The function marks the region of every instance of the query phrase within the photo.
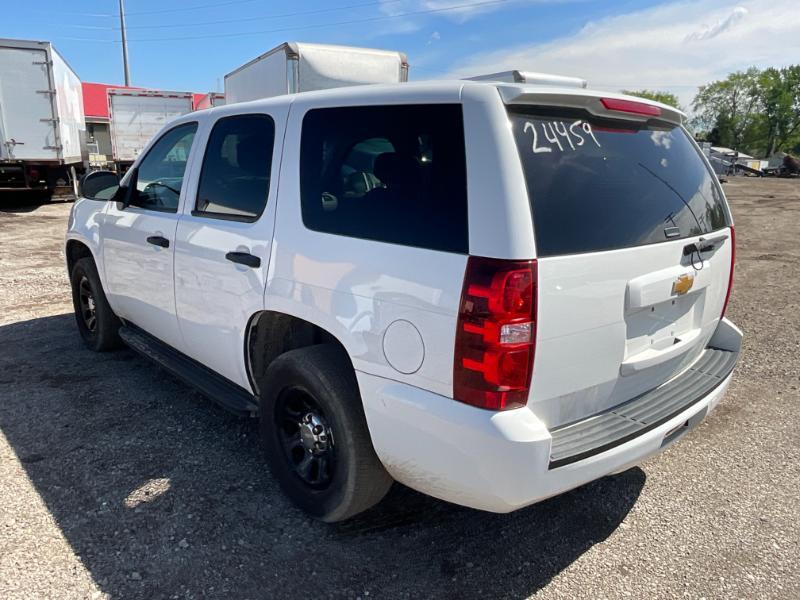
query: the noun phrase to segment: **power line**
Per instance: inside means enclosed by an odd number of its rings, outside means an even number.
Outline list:
[[[341,6],[277,14],[231,19],[206,21],[202,22],[153,25],[128,25],[127,30],[138,29],[170,29],[222,24],[274,19],[286,18],[298,16],[305,16],[346,10],[400,2],[405,0],[373,0],[373,1]],[[113,30],[117,28],[111,26],[86,25],[78,24],[68,24],[63,26],[72,27],[81,29],[102,30]],[[126,11],[126,17],[132,14]]]
[[[155,10],[149,11],[138,11],[130,12],[126,11],[126,16],[135,15],[157,14],[173,12],[179,12],[218,7],[255,2],[259,0],[230,0],[223,2],[216,2],[207,4]],[[118,14],[86,13],[77,13],[71,12],[70,14],[74,16],[103,18],[118,17]]]
[[[217,38],[224,38],[266,34],[309,29],[315,29],[388,20],[412,16],[442,13],[456,10],[503,4],[513,0],[486,0],[482,2],[474,2],[435,9],[429,9],[361,19],[356,19],[336,22],[287,27],[265,30],[189,36],[174,36],[163,38],[149,38],[129,39],[130,42],[148,42],[171,41],[202,40]],[[119,39],[106,40],[91,38],[64,37],[63,39],[77,41],[117,43]]]

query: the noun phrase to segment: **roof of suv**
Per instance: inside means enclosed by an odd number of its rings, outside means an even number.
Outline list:
[[[316,99],[327,102],[338,99],[349,101],[367,96],[377,96],[390,92],[393,97],[416,96],[422,94],[460,95],[465,87],[496,88],[505,104],[538,104],[542,103],[577,108],[589,108],[591,101],[601,97],[628,100],[661,108],[662,118],[679,123],[687,116],[674,107],[642,98],[611,92],[573,87],[560,87],[529,83],[511,83],[482,80],[432,80],[428,81],[361,85],[350,86],[278,96],[214,108],[210,111],[222,111],[229,106],[272,106],[286,103],[290,104],[299,99],[309,100]]]

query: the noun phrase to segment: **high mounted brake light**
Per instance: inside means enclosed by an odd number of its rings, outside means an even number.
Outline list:
[[[612,111],[621,112],[645,116],[661,116],[662,112],[659,107],[644,103],[629,100],[609,98],[601,98],[600,101],[607,110]]]
[[[454,365],[454,399],[485,409],[502,410],[521,407],[526,404],[530,385],[535,346],[537,265],[535,260],[520,261],[472,257],[468,258],[457,324]]]

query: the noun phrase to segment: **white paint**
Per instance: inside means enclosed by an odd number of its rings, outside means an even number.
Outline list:
[[[357,373],[371,435],[377,455],[395,479],[414,489],[450,502],[488,511],[506,513],[545,499],[609,474],[627,469],[662,451],[662,443],[666,434],[707,408],[712,410],[724,395],[732,376],[698,402],[675,417],[646,433],[610,450],[553,470],[548,469],[551,440],[550,433],[531,407],[497,413],[472,407],[418,388],[362,373]]]
[[[415,373],[422,366],[425,354],[425,348],[422,336],[416,327],[410,322],[406,320],[397,320],[390,324],[384,333],[383,344],[383,352],[389,365],[400,373],[407,374]]]
[[[0,160],[43,161],[53,161],[63,164],[73,164],[81,161],[81,136],[85,128],[82,103],[82,92],[80,80],[49,42],[0,39],[0,148]]]

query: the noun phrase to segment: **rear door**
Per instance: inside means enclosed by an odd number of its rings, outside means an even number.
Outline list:
[[[31,49],[0,46],[0,131],[0,158],[11,160],[55,160],[59,158],[58,140],[54,126],[53,101],[53,85],[50,79],[47,50],[43,49]]]
[[[180,327],[185,344],[184,352],[242,387],[250,387],[244,359],[244,339],[250,318],[263,308],[266,282],[270,259],[280,158],[280,149],[288,107],[283,106],[256,113],[230,115],[217,119],[210,131],[198,177],[192,176],[185,208],[176,233],[175,276],[175,298]]]
[[[699,356],[713,332],[723,310],[731,266],[731,221],[721,188],[682,126],[656,117],[633,120],[569,109],[512,106],[509,112],[525,176],[533,212],[539,276],[538,331],[531,399],[535,413],[550,427],[575,421],[630,399],[671,379]]]

